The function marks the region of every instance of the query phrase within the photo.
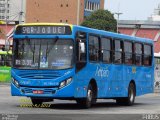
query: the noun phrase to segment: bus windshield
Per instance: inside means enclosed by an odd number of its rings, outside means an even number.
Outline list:
[[[73,41],[70,39],[17,39],[15,40],[14,41],[14,57],[13,66],[14,68],[25,69],[67,69],[72,67],[73,65]]]

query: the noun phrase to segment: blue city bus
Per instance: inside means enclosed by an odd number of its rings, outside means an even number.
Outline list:
[[[120,34],[73,25],[66,24],[36,23],[19,25],[18,25],[15,30],[13,37],[13,65],[11,71],[12,80],[11,85],[11,92],[12,96],[25,96],[31,98],[33,105],[40,104],[58,99],[65,100],[76,100],[77,104],[86,108],[88,108],[95,104],[97,99],[115,99],[117,104],[126,105],[134,105],[135,97],[153,92],[154,80],[154,50],[153,41],[149,39],[136,37]]]

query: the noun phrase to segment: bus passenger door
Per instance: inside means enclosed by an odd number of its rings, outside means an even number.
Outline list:
[[[87,74],[88,74],[86,70],[85,69],[87,62],[87,53],[86,38],[87,36],[85,32],[82,32],[78,31],[76,35],[76,48],[75,46],[76,50],[76,77],[75,75],[76,79],[75,77],[76,81],[75,88],[76,88],[75,97],[85,97],[85,93],[84,86],[86,86],[86,79],[88,79],[87,76],[88,78]]]

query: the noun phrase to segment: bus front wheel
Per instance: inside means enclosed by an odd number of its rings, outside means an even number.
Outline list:
[[[126,105],[130,106],[134,104],[136,92],[135,93],[136,89],[135,91],[135,85],[132,83],[129,84],[128,93],[128,97],[124,98],[118,98],[116,99],[116,103],[122,105]]]
[[[78,102],[76,103],[80,105],[80,107],[86,108],[90,108],[94,100],[93,98],[95,93],[93,92],[93,88],[91,84],[90,83],[87,90],[87,94],[86,98],[80,99],[75,100]]]

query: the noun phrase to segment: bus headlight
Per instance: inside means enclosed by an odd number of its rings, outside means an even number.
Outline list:
[[[64,87],[66,83],[66,81],[64,81],[60,83],[60,88]]]
[[[70,78],[66,80],[61,82],[59,88],[61,88],[71,83],[72,79],[73,78]]]
[[[66,80],[66,84],[67,86],[70,82],[71,84],[72,78],[70,78]]]
[[[15,86],[19,88],[19,82],[13,78],[12,77],[12,81]]]

